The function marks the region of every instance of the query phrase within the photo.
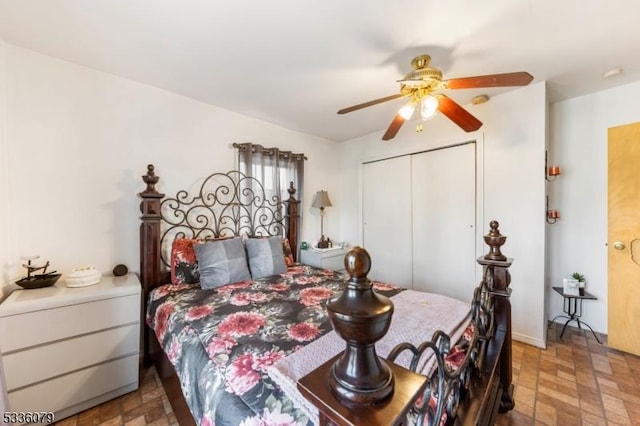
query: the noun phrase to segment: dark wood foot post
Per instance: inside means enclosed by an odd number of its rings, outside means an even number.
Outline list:
[[[164,196],[154,188],[159,179],[155,174],[153,165],[148,165],[146,174],[141,177],[147,185],[146,189],[138,195],[143,199],[140,205],[141,214],[140,233],[140,278],[142,285],[145,290],[142,302],[142,316],[144,347],[144,364],[148,366],[152,363],[151,354],[152,337],[145,321],[147,306],[147,290],[159,284],[161,279],[160,253],[161,249],[160,232],[160,224],[161,220],[160,205]]]
[[[288,238],[294,261],[298,261],[298,228],[300,216],[299,215],[299,207],[300,201],[295,198],[296,189],[294,187],[294,183],[290,182],[288,190],[289,198],[285,201],[284,201],[287,207],[286,218],[286,237]]]
[[[503,392],[500,405],[499,412],[502,413],[512,410],[515,406],[515,402],[513,396],[512,371],[512,347],[511,324],[511,305],[509,300],[511,291],[508,287],[510,282],[510,274],[508,268],[511,264],[510,260],[503,265],[493,265],[494,283],[494,295],[498,296],[496,299],[496,316],[502,317],[497,320],[499,325],[497,330],[505,332],[505,338],[500,358],[500,375]]]
[[[389,328],[393,311],[393,304],[389,299],[375,292],[367,275],[370,269],[370,258],[366,250],[355,246],[345,257],[345,267],[350,277],[342,294],[327,304],[327,311],[335,332],[346,341],[346,349],[332,367],[329,382],[331,387],[338,397],[346,401],[361,404],[373,404],[389,397],[393,391],[394,382],[392,371],[385,361],[377,356],[374,344],[385,335]]]
[[[493,220],[490,224],[490,232],[484,238],[485,242],[490,248],[490,252],[477,260],[483,267],[483,275],[486,279],[495,302],[495,309],[496,333],[504,333],[504,343],[501,350],[499,369],[502,394],[498,412],[503,413],[511,410],[516,406],[513,397],[512,370],[512,349],[511,308],[510,299],[511,291],[509,287],[511,279],[509,269],[513,260],[501,254],[500,247],[506,242],[506,236],[501,235],[498,229],[499,223]]]

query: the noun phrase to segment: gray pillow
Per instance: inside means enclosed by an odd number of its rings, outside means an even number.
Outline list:
[[[250,273],[247,267],[247,263],[245,251],[241,238],[235,238],[231,239],[214,241],[194,245],[194,249],[198,263],[200,274],[200,284],[203,289],[212,289],[227,284],[251,279]]]
[[[287,269],[285,262],[282,245],[282,238],[277,236],[266,238],[250,238],[246,240],[246,244],[250,270],[252,278],[256,279],[272,275],[284,273]]]

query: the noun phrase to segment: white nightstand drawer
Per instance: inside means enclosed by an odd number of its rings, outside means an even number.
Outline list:
[[[138,353],[125,358],[121,358],[110,362],[85,369],[12,392],[9,392],[9,410],[17,412],[35,412],[50,411],[57,412],[63,407],[70,407],[85,401],[131,384],[137,384],[138,370]]]
[[[345,269],[344,264],[344,255],[339,255],[341,256],[335,256],[323,259],[322,264],[323,269],[328,269],[338,271],[343,270]]]
[[[338,271],[342,271],[345,269],[344,264],[344,257],[348,250],[337,248],[324,251],[310,249],[301,251],[300,263],[312,266],[319,268]]]
[[[75,338],[62,340],[48,345],[40,345],[27,350],[14,352],[2,357],[6,378],[6,383],[8,391],[28,385],[90,366],[102,363],[107,359],[112,359],[129,355],[139,355],[139,338],[140,328],[138,322],[128,325],[90,334],[83,335]]]
[[[0,347],[3,353],[11,352],[20,349],[66,338],[109,328],[116,326],[140,321],[140,295],[136,294],[131,296],[117,297],[91,302],[57,308],[41,310],[0,318]]]

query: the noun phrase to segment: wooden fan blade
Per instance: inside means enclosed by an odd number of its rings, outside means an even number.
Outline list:
[[[337,112],[339,114],[344,114],[381,103],[388,101],[405,97],[409,96],[409,94],[404,94],[401,93],[374,100],[342,109]]]
[[[398,114],[396,114],[396,115],[383,136],[382,139],[386,141],[391,139],[395,137],[397,133],[406,120]]]
[[[497,74],[490,75],[461,78],[447,80],[446,84],[449,89],[459,89],[476,88],[493,87],[516,86],[524,86],[529,84],[533,80],[533,76],[526,72],[515,72],[511,73]]]
[[[436,96],[438,100],[438,110],[467,132],[478,130],[482,126],[482,122],[480,121],[452,99],[444,95],[440,94]]]

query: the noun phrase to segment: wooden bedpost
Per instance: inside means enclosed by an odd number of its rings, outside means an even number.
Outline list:
[[[295,194],[296,190],[293,183],[291,181],[288,189],[289,197],[285,202],[287,206],[287,211],[285,224],[286,228],[286,238],[288,238],[294,260],[297,261],[298,249],[297,251],[298,237],[299,207],[300,201],[295,199]]]
[[[495,316],[496,326],[495,333],[504,333],[504,341],[500,355],[499,371],[502,390],[502,394],[499,411],[503,413],[514,408],[512,376],[512,349],[511,306],[510,301],[511,289],[509,288],[511,277],[508,269],[514,260],[501,254],[500,247],[506,242],[506,236],[500,234],[498,221],[490,221],[490,232],[484,238],[485,242],[490,248],[489,253],[477,259],[478,263],[483,266],[483,274],[495,303]]]
[[[377,293],[373,288],[373,283],[366,277],[371,268],[371,257],[365,249],[355,246],[345,256],[344,264],[349,277],[341,294],[327,302],[326,310],[334,330],[346,343],[346,348],[333,364],[328,380],[331,389],[343,402],[370,405],[380,402],[389,397],[394,392],[394,379],[392,370],[388,363],[376,354],[375,343],[385,336],[390,326],[394,309],[393,303],[386,297]]]
[[[142,316],[146,315],[147,303],[147,297],[149,290],[160,284],[162,267],[161,262],[161,230],[160,226],[161,220],[160,207],[161,201],[164,196],[155,189],[155,185],[160,178],[154,174],[154,165],[148,165],[146,174],[142,176],[142,179],[147,185],[146,189],[138,195],[142,198],[140,206],[141,213],[140,236],[140,277],[143,290],[143,307]],[[149,331],[148,327],[144,326],[144,361],[147,366],[150,362],[150,346]]]

